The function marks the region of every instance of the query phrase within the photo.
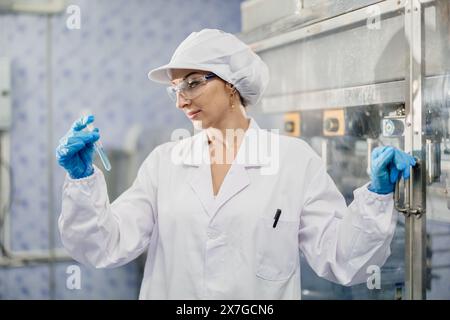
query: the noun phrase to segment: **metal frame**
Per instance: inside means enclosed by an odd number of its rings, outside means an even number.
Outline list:
[[[409,56],[406,65],[405,85],[406,93],[405,106],[406,116],[405,151],[410,153],[418,159],[419,165],[414,168],[410,179],[406,183],[405,201],[407,210],[405,220],[406,234],[405,245],[405,271],[406,299],[413,300],[426,299],[426,218],[424,214],[426,210],[426,171],[425,167],[426,156],[425,149],[426,141],[423,133],[425,125],[425,108],[423,108],[423,82],[424,76],[423,45],[424,19],[422,3],[418,0],[413,0],[405,5],[405,34]]]
[[[280,46],[286,45],[290,43],[328,32],[343,28],[367,20],[367,8],[376,5],[382,17],[391,14],[395,14],[395,12],[404,8],[408,1],[409,0],[399,0],[397,1],[384,1],[373,4],[339,16],[328,18],[295,30],[278,35],[259,41],[255,42],[250,45],[253,50],[259,53]]]
[[[315,110],[331,108],[343,108],[359,106],[383,104],[404,103],[408,94],[405,90],[405,80],[398,80],[389,82],[342,88],[298,93],[281,95],[266,95],[261,102],[261,107],[264,113],[273,113],[309,110]],[[425,93],[433,91],[431,89],[437,87],[442,81],[446,81],[450,83],[450,76],[446,75],[428,76],[422,84],[425,95],[422,99],[432,103],[431,97],[427,97]],[[278,105],[277,109],[271,108],[275,105]]]
[[[264,113],[277,113],[298,110],[308,110],[330,108],[341,108],[357,106],[393,103],[402,103],[406,100],[405,81],[403,76],[390,81],[371,84],[364,84],[341,88],[335,88],[323,90],[315,90],[307,92],[292,92],[285,94],[265,95],[261,102],[261,108]],[[409,1],[400,1],[386,0],[353,11],[340,16],[327,18],[293,31],[286,32],[251,44],[255,52],[259,53],[296,42],[300,40],[338,29],[347,28],[367,19],[367,8],[375,5],[379,8],[382,18],[402,14]],[[435,86],[444,78],[448,78],[448,75],[429,75],[423,85],[429,89]],[[436,0],[421,0],[422,7],[432,4]],[[426,93],[432,90],[425,90]]]
[[[266,113],[272,113],[287,112],[295,110],[315,110],[331,108],[344,108],[358,106],[391,103],[402,103],[405,101],[404,80],[344,88],[316,91],[282,95],[265,96],[261,103],[262,110]],[[275,105],[280,106],[275,109],[270,107]]]
[[[349,0],[341,1],[338,5],[336,1],[332,2],[328,1],[323,5],[315,5],[308,7],[304,5],[305,0],[297,0],[297,7],[295,12],[280,19],[276,19],[264,24],[257,26],[252,26],[249,30],[244,30],[244,25],[242,33],[238,35],[245,42],[254,42],[280,33],[289,31],[313,24],[342,15],[347,14],[350,12],[377,4],[387,0]],[[251,14],[262,14],[256,11]],[[272,13],[265,13],[269,14],[273,17]],[[243,14],[242,19],[246,18]],[[249,16],[248,12],[245,16]],[[241,7],[241,12],[243,11]]]

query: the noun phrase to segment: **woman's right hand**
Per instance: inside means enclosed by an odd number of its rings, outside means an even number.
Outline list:
[[[94,115],[89,115],[74,122],[71,128],[64,137],[60,139],[59,145],[56,149],[56,158],[58,162],[69,174],[72,179],[80,179],[92,175],[94,170],[92,166],[94,150],[94,142],[101,138],[96,127],[92,132],[84,131],[82,130],[86,128],[86,126],[94,121]]]

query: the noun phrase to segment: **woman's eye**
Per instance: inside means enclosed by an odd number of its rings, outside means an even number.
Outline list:
[[[188,82],[188,88],[192,88],[190,89],[194,88],[200,84],[200,81],[196,80],[193,80],[195,81]]]

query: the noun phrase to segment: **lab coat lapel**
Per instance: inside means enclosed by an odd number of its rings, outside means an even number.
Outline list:
[[[252,117],[250,120],[249,130],[247,130],[238,152],[221,186],[219,193],[214,200],[209,150],[207,136],[204,130],[192,137],[192,139],[186,139],[186,144],[183,148],[183,161],[184,165],[190,166],[190,172],[187,179],[194,192],[199,199],[206,212],[212,219],[222,206],[250,184],[250,179],[247,170],[251,167],[259,167],[267,164],[263,162],[258,153],[261,149],[260,143],[263,130],[262,131]]]
[[[209,164],[203,164],[196,168],[190,168],[191,171],[189,176],[188,181],[194,192],[199,199],[208,216],[212,216],[214,209],[214,201],[212,181],[211,173]]]
[[[250,181],[245,165],[233,163],[228,172],[222,184],[217,198],[216,205],[214,209],[214,216],[222,206],[233,197],[249,185]]]
[[[262,142],[261,137],[262,130],[259,127],[253,118],[249,118],[250,120],[249,128],[245,133],[244,137],[237,154],[221,186],[216,202],[214,215],[218,212],[223,205],[247,187],[251,183],[248,171],[247,170],[251,167],[258,167],[265,165],[258,153],[261,149],[260,143]]]
[[[210,160],[206,133],[202,131],[186,141],[187,145],[184,146],[183,155],[183,161],[184,165],[189,166],[190,171],[187,177],[187,181],[200,201],[206,213],[210,216],[212,216],[214,208],[214,200],[212,182],[212,178],[210,168]]]

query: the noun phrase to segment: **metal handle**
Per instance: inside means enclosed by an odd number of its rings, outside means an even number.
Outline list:
[[[396,182],[395,186],[394,195],[394,207],[397,211],[402,213],[408,217],[412,214],[419,218],[423,214],[423,210],[420,208],[412,208],[412,199],[411,186],[411,182],[412,172],[409,180],[404,180],[404,202],[403,206],[400,206],[400,179]],[[417,164],[409,170],[413,170],[415,168],[419,168],[421,164],[419,159],[415,158]]]
[[[410,214],[410,207],[409,198],[410,188],[409,184],[406,180],[405,183],[405,196],[404,203],[402,207],[400,207],[400,181],[399,179],[396,183],[394,193],[394,206],[397,211],[402,213],[407,216],[411,215]]]

